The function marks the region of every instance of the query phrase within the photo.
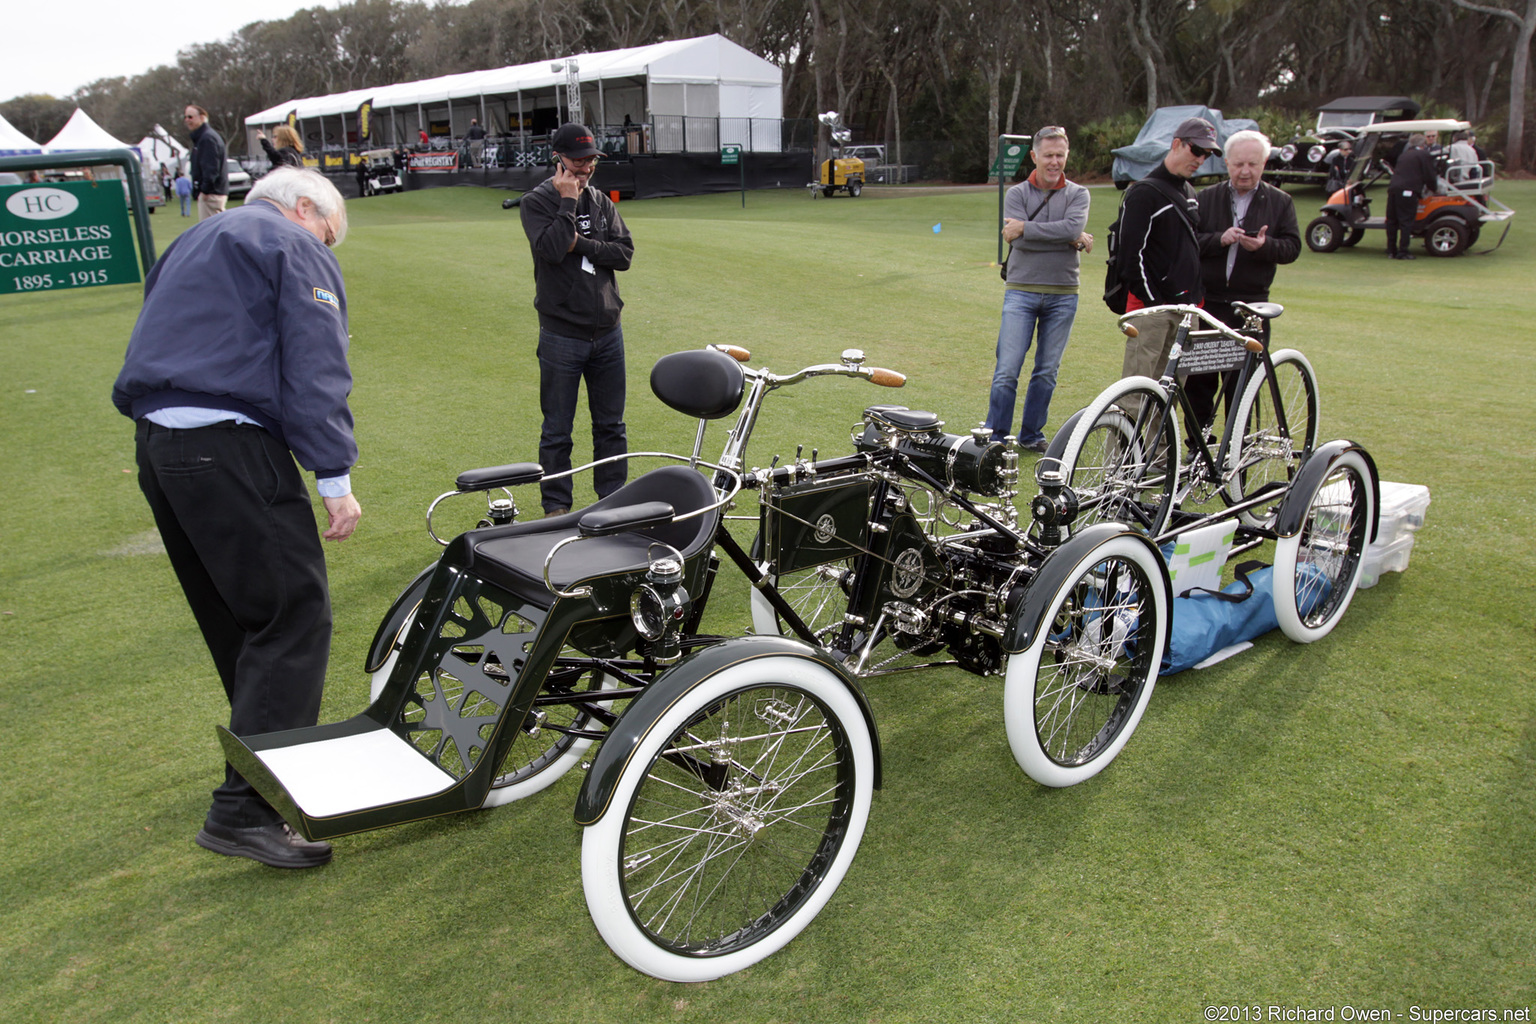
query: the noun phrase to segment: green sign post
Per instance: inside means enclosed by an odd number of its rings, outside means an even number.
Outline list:
[[[1023,160],[1031,136],[1002,134],[998,138],[998,153],[990,172],[998,177],[999,188],[998,199],[998,237],[997,264],[1001,265],[1004,260],[1004,243],[1002,237],[1004,196],[1007,181],[1015,176]]]
[[[738,166],[741,184],[741,202],[744,209],[745,203],[744,166],[741,160],[741,151],[742,147],[738,144],[727,144],[721,146],[720,153],[722,166]]]
[[[137,283],[140,279],[135,239],[128,220],[125,187],[120,180],[110,179],[95,181],[48,182],[0,187],[0,294],[52,290],[110,284]]]

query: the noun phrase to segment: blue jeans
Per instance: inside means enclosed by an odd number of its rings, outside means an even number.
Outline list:
[[[1005,292],[987,420],[993,439],[1001,439],[1011,432],[1019,376],[1038,324],[1038,342],[1033,370],[1027,388],[1018,438],[1023,445],[1042,443],[1051,398],[1056,383],[1058,369],[1068,342],[1078,303],[1077,294],[1049,294],[1010,289]]]
[[[537,354],[540,366],[540,396],[543,421],[538,458],[547,475],[571,469],[572,431],[580,383],[585,379],[592,424],[594,461],[628,452],[624,413],[626,381],[622,328],[618,325],[609,332],[592,340],[564,337],[540,330]],[[604,497],[621,487],[627,478],[627,462],[621,461],[594,469],[593,483],[598,497]],[[541,501],[545,512],[572,507],[571,477],[541,483]]]
[[[186,217],[190,215],[190,207],[191,201],[190,194],[186,196],[179,196],[181,212],[181,216]]]

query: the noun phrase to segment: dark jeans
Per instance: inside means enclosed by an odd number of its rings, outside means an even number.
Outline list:
[[[585,379],[592,426],[594,461],[628,452],[624,414],[626,383],[622,326],[591,340],[563,337],[540,329],[538,348],[541,410],[544,416],[538,458],[546,474],[563,472],[571,468],[572,432],[580,383]],[[627,461],[620,461],[594,469],[593,483],[598,497],[604,497],[621,487],[627,479]],[[541,501],[545,512],[572,507],[571,477],[541,483]]]
[[[316,724],[328,659],[332,623],[323,552],[308,492],[288,449],[264,429],[230,423],[188,430],[170,430],[141,419],[135,433],[139,478],[173,567],[212,656],[231,707],[229,727],[237,735],[256,735]],[[282,817],[228,764],[224,784],[214,791],[208,820],[234,829],[277,823]]]

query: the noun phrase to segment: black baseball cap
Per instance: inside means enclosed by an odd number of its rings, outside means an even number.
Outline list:
[[[1206,149],[1220,149],[1215,127],[1207,120],[1197,117],[1190,117],[1181,122],[1173,134],[1173,138],[1179,139]]]
[[[561,126],[554,135],[550,147],[556,153],[576,159],[582,159],[600,154],[600,150],[595,146],[592,131],[583,125],[574,123],[568,123]]]

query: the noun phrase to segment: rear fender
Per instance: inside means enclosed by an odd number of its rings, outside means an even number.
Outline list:
[[[594,825],[608,812],[613,792],[635,751],[668,710],[689,690],[718,672],[748,660],[787,656],[815,661],[841,678],[857,701],[868,725],[874,752],[874,788],[881,788],[882,761],[880,744],[870,704],[857,681],[842,664],[831,658],[824,650],[787,637],[756,635],[732,639],[697,651],[660,675],[624,712],[603,741],[584,782],[576,804],[575,819],[582,826]]]

